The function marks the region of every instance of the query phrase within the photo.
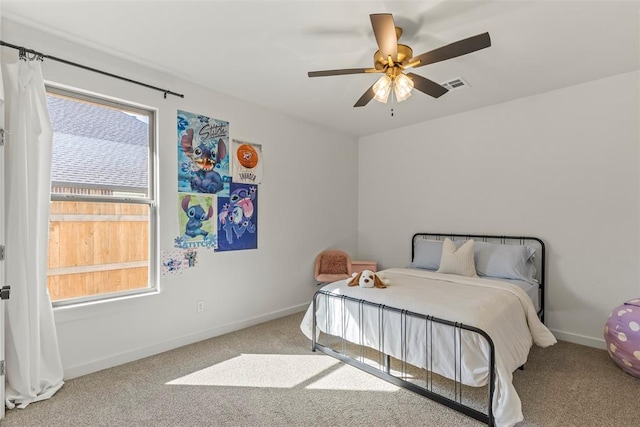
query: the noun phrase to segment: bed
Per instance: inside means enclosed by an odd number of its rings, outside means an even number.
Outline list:
[[[412,260],[407,267],[385,269],[379,273],[390,283],[386,289],[351,287],[343,280],[329,284],[317,291],[301,323],[301,329],[312,342],[312,350],[322,352],[404,388],[413,391],[490,425],[511,426],[523,419],[520,400],[512,384],[513,372],[524,365],[533,342],[543,348],[557,341],[544,325],[545,247],[540,239],[528,237],[419,233],[412,237]]]

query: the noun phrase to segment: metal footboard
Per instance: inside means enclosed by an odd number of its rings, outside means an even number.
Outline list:
[[[495,388],[495,350],[493,342],[486,332],[477,328],[463,324],[385,305],[336,294],[324,290],[320,290],[315,293],[313,300],[313,320],[312,351],[318,350],[343,362],[349,364],[399,387],[412,391],[491,426],[495,424],[492,405]],[[472,406],[463,399],[463,390],[471,389],[463,383],[463,347],[462,336],[469,333],[486,342],[489,350],[487,393],[485,411],[476,404]],[[447,333],[451,330],[453,348],[446,350],[453,355],[453,378],[440,375],[434,371],[434,352],[441,343],[434,343],[434,327]],[[328,310],[330,300],[341,308],[341,333],[337,335],[318,333],[317,309],[319,297],[326,298],[324,307]],[[400,321],[400,346],[385,349],[385,323],[393,316]],[[374,348],[367,345],[365,335],[365,310],[374,310],[377,320],[377,325],[368,325],[375,330],[370,332],[377,335],[375,341],[379,344]],[[419,368],[407,362],[410,350],[415,349],[424,338],[424,361],[418,364],[425,365]],[[346,322],[353,324],[357,329],[357,336],[347,340]],[[415,324],[419,325],[422,332],[423,325],[419,322],[424,322],[424,337],[418,337],[415,333]],[[445,394],[439,386],[445,380],[452,385]],[[352,307],[357,304],[357,309],[348,312],[346,308],[347,303]],[[331,339],[335,340],[333,348],[330,343]],[[328,341],[321,345],[320,340]]]

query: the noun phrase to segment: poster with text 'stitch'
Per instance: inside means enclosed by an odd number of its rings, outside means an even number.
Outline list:
[[[229,153],[230,147],[228,122],[178,110],[177,115],[178,141],[178,191],[182,193],[199,193],[216,194],[225,197],[229,195],[229,184],[231,180],[229,168]]]

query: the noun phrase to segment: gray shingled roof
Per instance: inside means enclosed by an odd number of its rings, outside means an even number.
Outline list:
[[[66,185],[85,188],[97,188],[110,187],[122,191],[133,191],[147,188],[147,147],[143,146],[65,134],[54,133],[52,180],[58,186]]]
[[[63,187],[102,188],[108,187],[123,191],[140,191],[148,188],[148,125],[133,117],[118,110],[75,101],[55,96],[47,96],[49,111],[54,128],[52,178],[54,185]]]

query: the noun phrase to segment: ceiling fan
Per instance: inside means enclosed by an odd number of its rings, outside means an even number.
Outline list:
[[[355,104],[354,108],[364,106],[373,98],[385,104],[393,87],[397,102],[401,102],[409,97],[413,88],[437,99],[449,90],[439,84],[422,76],[412,73],[403,73],[406,69],[419,67],[453,58],[492,46],[488,32],[467,38],[413,57],[413,51],[409,46],[397,43],[402,33],[402,28],[395,26],[392,14],[370,14],[373,30],[379,50],[374,53],[374,67],[317,71],[308,72],[308,77],[318,77],[340,75],[368,73],[384,73],[384,75],[370,87]]]

